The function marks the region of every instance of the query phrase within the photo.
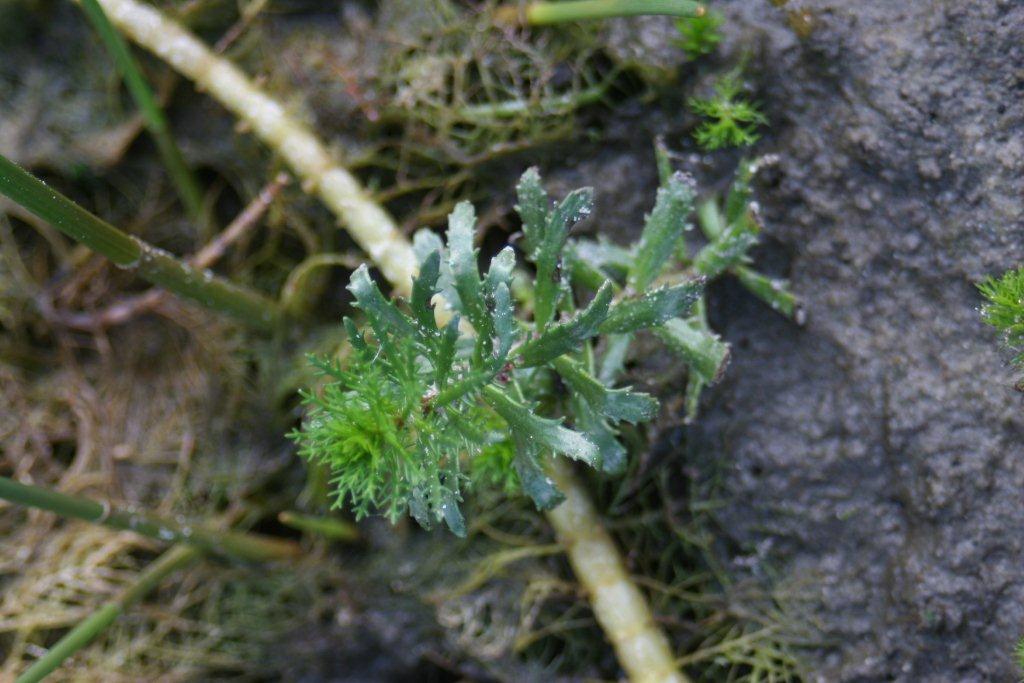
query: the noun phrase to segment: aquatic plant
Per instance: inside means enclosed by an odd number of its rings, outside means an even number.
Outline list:
[[[554,508],[565,499],[544,471],[543,453],[552,452],[610,471],[621,471],[625,450],[615,439],[615,422],[639,422],[653,418],[658,403],[648,395],[607,386],[595,377],[594,343],[607,334],[630,334],[688,314],[702,289],[698,279],[650,287],[662,264],[657,258],[639,259],[632,293],[614,299],[611,282],[600,286],[591,301],[581,308],[562,277],[562,254],[572,225],[591,211],[590,190],[576,190],[552,210],[535,171],[528,171],[518,185],[519,211],[523,221],[523,247],[537,274],[529,290],[532,318],[517,313],[512,296],[515,254],[508,246],[492,259],[488,272],[478,273],[474,246],[475,216],[469,203],[460,204],[450,217],[447,245],[431,232],[419,233],[416,242],[421,261],[406,313],[382,295],[363,266],[353,274],[350,288],[374,335],[369,344],[351,319],[345,321],[353,351],[346,370],[324,358],[314,361],[328,382],[323,391],[305,395],[311,408],[302,430],[294,434],[304,456],[331,466],[339,505],[348,499],[359,516],[377,507],[393,520],[409,511],[425,527],[441,520],[460,535],[466,532],[459,506],[467,477],[461,469],[498,443],[510,440],[515,457],[505,463],[540,510]],[[653,235],[674,231],[692,208],[693,189],[682,176],[675,176],[661,194],[647,227],[649,253],[664,247]],[[558,402],[550,387],[554,375],[566,384],[579,410],[572,413],[575,431],[537,413],[536,405]],[[452,315],[446,324],[436,325],[433,298],[441,294]],[[459,334],[460,320],[466,320],[474,329],[468,338]]]
[[[714,84],[712,96],[705,98],[692,97],[687,101],[691,111],[707,119],[698,126],[693,135],[698,144],[705,149],[711,151],[727,147],[742,147],[752,145],[760,138],[757,128],[768,124],[767,118],[761,113],[757,104],[750,101],[743,95],[743,85],[740,71],[736,69],[720,77]]]
[[[720,28],[724,20],[723,15],[712,10],[689,17],[678,19],[675,24],[681,38],[676,42],[691,61],[711,53],[716,49],[722,38]]]
[[[1016,353],[1013,359],[1014,364],[1021,366],[1024,362],[1024,267],[1005,272],[1001,277],[990,277],[978,284],[978,289],[987,302],[981,309],[982,320],[1002,333],[1004,345]]]

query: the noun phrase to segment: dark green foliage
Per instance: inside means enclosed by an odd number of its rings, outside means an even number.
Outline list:
[[[658,401],[645,394],[610,387],[595,376],[592,341],[602,332],[631,333],[656,326],[673,316],[687,315],[702,293],[700,280],[683,281],[644,293],[647,284],[658,276],[663,258],[651,254],[635,272],[640,295],[614,298],[617,286],[600,275],[595,296],[577,311],[574,294],[563,275],[563,256],[571,227],[591,210],[591,190],[577,190],[552,207],[534,169],[524,174],[518,188],[526,255],[536,268],[536,282],[529,293],[534,313],[532,322],[517,317],[511,294],[515,255],[509,247],[500,252],[481,275],[474,246],[475,214],[469,203],[459,204],[450,216],[447,245],[431,233],[420,233],[414,243],[421,266],[408,302],[391,302],[381,293],[364,265],[354,272],[349,286],[372,334],[368,340],[353,320],[344,320],[352,348],[347,367],[321,359],[313,360],[326,382],[320,391],[304,394],[309,411],[301,429],[292,433],[304,457],[330,467],[337,505],[350,504],[359,518],[377,509],[393,521],[408,513],[427,528],[441,521],[459,535],[466,533],[459,505],[468,486],[489,486],[512,492],[519,487],[542,509],[555,505],[563,499],[545,472],[545,458],[559,454],[612,472],[623,469],[626,451],[617,441],[616,422],[641,422],[655,416]],[[671,247],[672,235],[681,234],[693,193],[681,176],[659,194],[659,203],[650,220],[649,249]],[[446,324],[437,325],[434,304],[439,293],[454,316]],[[474,329],[460,336],[459,319],[467,320]],[[554,375],[561,377],[570,394],[560,390]]]
[[[981,311],[984,322],[994,327],[1002,333],[1005,344],[1017,354],[1014,359],[1015,364],[1024,366],[1024,267],[1007,272],[999,278],[989,278],[979,284],[978,288],[987,301]]]
[[[758,165],[742,161],[734,182],[723,203],[709,198],[697,206],[697,221],[707,241],[693,256],[684,236],[694,209],[695,191],[693,181],[673,171],[667,150],[658,146],[658,168],[663,181],[654,208],[648,218],[638,244],[631,250],[598,241],[576,240],[569,244],[567,262],[571,280],[578,286],[592,288],[608,279],[621,291],[643,290],[644,294],[613,305],[599,331],[609,335],[599,379],[610,384],[622,369],[631,341],[630,329],[649,328],[689,369],[686,403],[688,418],[695,417],[702,388],[714,383],[723,373],[729,357],[729,348],[709,328],[702,299],[703,283],[727,273],[734,275],[753,293],[776,310],[800,322],[803,314],[785,282],[767,277],[749,267],[749,250],[758,243],[760,227],[751,204],[750,182]],[[681,277],[690,278],[684,282],[650,290],[650,284]],[[562,374],[568,385],[578,392],[584,390]]]
[[[691,61],[715,51],[721,40],[720,26],[724,21],[724,17],[719,13],[712,10],[708,10],[702,14],[677,20],[676,27],[680,34],[680,38],[677,42]]]
[[[690,98],[687,103],[693,112],[707,118],[694,132],[694,137],[699,145],[706,150],[712,151],[726,147],[742,147],[751,145],[759,139],[758,127],[768,123],[767,119],[760,111],[757,105],[746,99],[742,94],[743,88],[739,71],[735,70],[720,78],[715,85],[713,96],[705,99],[697,98]]]

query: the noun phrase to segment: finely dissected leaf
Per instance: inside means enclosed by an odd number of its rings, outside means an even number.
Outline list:
[[[672,352],[680,356],[693,370],[710,383],[716,381],[724,371],[729,355],[728,345],[722,342],[713,334],[692,320],[673,319],[655,330],[655,334],[664,342]]]
[[[598,414],[613,420],[635,423],[652,419],[657,413],[658,401],[649,395],[624,389],[612,389],[607,387],[587,371],[581,364],[566,357],[553,360],[553,366],[572,391],[581,396]]]
[[[517,185],[517,203],[515,208],[522,221],[523,239],[523,247],[526,254],[532,257],[544,233],[550,208],[550,199],[542,187],[539,172],[535,167],[531,167],[521,177]]]
[[[601,334],[628,333],[660,325],[673,318],[687,316],[692,308],[703,292],[703,281],[698,280],[677,285],[665,287],[647,292],[641,296],[615,302],[610,308],[607,317],[600,327]]]
[[[461,311],[469,319],[485,349],[489,349],[490,339],[493,332],[492,322],[486,302],[477,264],[477,251],[473,245],[476,217],[472,204],[468,202],[460,202],[449,216],[448,245],[450,266],[461,304]]]
[[[690,98],[688,104],[692,111],[708,118],[695,131],[694,136],[700,146],[708,150],[713,150],[728,146],[749,146],[758,140],[757,128],[768,123],[767,119],[760,111],[757,105],[746,100],[741,96],[742,86],[739,70],[734,70],[720,79],[716,84],[714,96],[708,99]]]
[[[597,447],[579,433],[562,426],[559,421],[542,418],[533,413],[529,408],[510,397],[502,390],[494,386],[487,386],[482,393],[487,403],[508,423],[513,435],[518,431],[528,439],[555,452],[583,461],[593,466],[597,463],[599,454]]]
[[[1003,335],[1005,345],[1019,354],[1013,360],[1018,365],[1024,364],[1024,354],[1021,350],[1024,345],[1024,267],[1004,273],[999,279],[990,277],[978,284],[978,289],[988,302],[982,308],[982,318],[984,322],[1000,331]]]
[[[684,232],[688,228],[687,219],[693,208],[695,193],[695,184],[692,178],[677,171],[669,180],[668,183],[658,190],[654,208],[647,218],[638,249],[629,274],[628,283],[635,292],[642,292],[659,276],[664,265],[673,254]]]
[[[532,255],[532,259],[537,269],[534,295],[534,322],[540,332],[553,320],[562,288],[561,275],[559,266],[563,250],[571,227],[591,212],[593,203],[593,191],[588,187],[571,192],[549,215],[544,230]]]
[[[363,264],[353,273],[348,288],[356,298],[356,306],[363,310],[378,336],[382,336],[379,329],[389,329],[402,334],[411,334],[415,333],[415,327],[409,318],[398,310],[396,306],[384,296],[370,277],[367,266]]]
[[[581,344],[598,333],[600,326],[607,316],[613,293],[613,289],[610,283],[605,283],[597,293],[587,308],[579,312],[569,320],[548,328],[538,337],[520,346],[519,355],[520,366],[527,367],[542,365],[579,348]]]

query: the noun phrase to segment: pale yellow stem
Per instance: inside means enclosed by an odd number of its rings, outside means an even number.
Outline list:
[[[288,115],[282,106],[262,92],[236,67],[213,53],[192,34],[151,7],[132,0],[99,0],[109,17],[129,38],[158,55],[250,125],[254,133],[288,162],[309,191],[316,191],[400,294],[408,294],[417,266],[410,242],[397,228],[395,222],[365,191],[347,170],[333,161],[325,147],[305,125]],[[606,531],[585,490],[564,461],[553,459],[551,474],[567,499],[547,515],[566,551],[580,583],[587,592],[595,614],[631,680],[637,683],[683,683],[688,679],[676,668],[668,640],[654,620],[646,599],[631,580],[618,549]]]
[[[416,268],[416,259],[392,217],[374,201],[350,172],[333,160],[327,149],[305,124],[288,113],[282,105],[258,89],[248,77],[229,61],[216,55],[192,34],[154,8],[133,0],[99,0],[110,20],[132,40],[164,60],[249,125],[256,136],[282,157],[300,178],[307,192],[315,192],[344,225],[353,238],[377,265],[399,294],[408,295]]]
[[[688,680],[678,669],[667,637],[656,622],[645,598],[627,572],[623,559],[613,540],[604,528],[587,492],[564,459],[552,459],[549,463],[549,473],[566,498],[562,504],[546,514],[568,556],[577,578],[586,590],[595,616],[614,648],[620,664],[634,683],[683,683]]]

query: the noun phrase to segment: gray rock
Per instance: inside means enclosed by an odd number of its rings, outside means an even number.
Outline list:
[[[600,147],[547,177],[556,192],[584,183],[597,185],[598,212],[592,229],[625,242],[635,237],[656,183],[649,143],[654,134],[669,132],[670,145],[683,146],[691,121],[681,100],[688,87],[701,87],[711,71],[750,51],[747,74],[773,125],[756,151],[778,153],[782,160],[758,190],[769,236],[759,262],[775,275],[787,275],[808,306],[809,324],[799,330],[732,283],[712,288],[712,322],[734,345],[733,362],[723,382],[709,393],[700,421],[689,431],[691,457],[723,466],[729,503],[718,520],[742,553],[733,558],[735,570],[789,577],[822,630],[823,647],[806,655],[813,677],[829,681],[978,681],[1015,679],[1012,647],[1024,631],[1024,408],[996,334],[979,322],[976,282],[1024,260],[1024,2],[912,2],[819,0],[798,3],[814,22],[810,36],[800,39],[787,24],[787,12],[762,1],[719,4],[728,17],[722,63],[700,66],[680,94],[608,122]],[[695,154],[686,158],[707,184],[721,178],[712,161]]]

